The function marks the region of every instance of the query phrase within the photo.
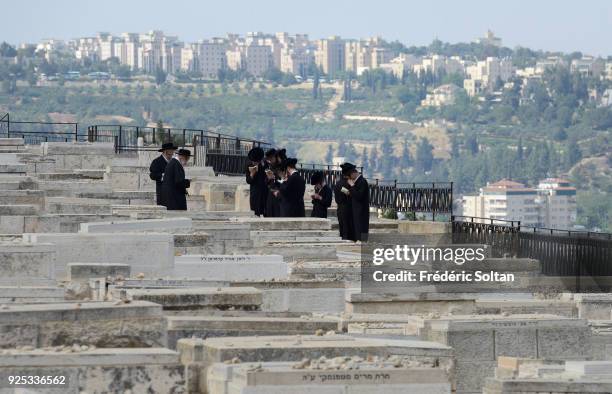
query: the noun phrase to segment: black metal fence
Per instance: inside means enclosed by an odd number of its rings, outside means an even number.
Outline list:
[[[50,122],[28,121],[15,121],[10,119],[10,114],[6,113],[0,119],[0,138],[23,138],[26,144],[38,144],[42,142],[57,142],[80,141],[85,140],[85,135],[79,135],[78,123],[74,122]]]
[[[581,231],[562,230],[546,228],[521,226],[520,221],[511,221],[487,218],[459,216],[453,216],[452,223],[453,243],[474,243],[491,245],[494,256],[501,256],[506,255],[514,257],[532,258],[540,261],[543,274],[554,276],[574,276],[578,277],[593,276],[612,276],[612,234]]]
[[[382,209],[390,209],[397,212],[414,213],[431,213],[434,220],[437,214],[447,214],[452,215],[453,209],[453,182],[419,183],[402,183],[395,181],[385,181],[377,179],[368,179],[370,199],[370,206]],[[323,172],[327,184],[333,185],[341,176],[341,170],[339,166],[327,165],[304,164],[299,166],[298,170],[308,183],[315,172]]]
[[[212,167],[216,174],[235,175],[243,175],[247,165],[247,155],[250,149],[256,146],[266,147],[270,145],[262,141],[247,139],[207,130],[185,128],[179,129],[142,126],[106,125],[92,125],[87,128],[87,140],[91,142],[110,142],[114,143],[116,153],[131,152],[146,149],[142,147],[159,146],[164,142],[171,141],[177,146],[193,148],[194,160],[197,165],[203,165]],[[138,146],[138,141],[141,137],[143,144]]]

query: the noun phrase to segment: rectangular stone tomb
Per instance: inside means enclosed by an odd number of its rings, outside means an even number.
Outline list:
[[[231,281],[238,280],[267,280],[277,278],[279,279],[288,277],[288,267],[281,255],[187,255],[175,257],[175,263],[173,276],[177,278],[205,278],[208,280]]]
[[[566,318],[558,316],[533,314],[501,316],[497,315],[479,315],[443,317],[438,319],[425,319],[420,334],[423,339],[440,342],[453,348],[456,362],[457,393],[472,393],[481,392],[486,378],[493,376],[497,358],[502,356],[568,360],[582,360],[591,358],[591,331],[586,320]]]
[[[577,305],[580,318],[583,318],[593,320],[612,320],[612,294],[575,294],[573,297]]]
[[[178,361],[178,353],[164,348],[97,348],[91,349],[87,346],[74,345],[65,348],[58,347],[30,350],[11,350],[0,353],[0,380],[7,383],[10,376],[22,376],[57,377],[56,384],[37,386],[36,392],[63,393],[116,393],[120,392],[145,393],[184,393],[184,382],[183,367]],[[21,386],[17,385],[14,389],[19,391]],[[21,388],[25,391],[30,392],[27,388]]]
[[[192,220],[189,218],[170,218],[166,219],[157,219],[135,220],[86,223],[80,224],[80,233],[105,233],[128,232],[164,232],[190,231],[192,228]]]
[[[120,277],[125,278],[130,278],[130,265],[125,264],[91,263],[68,263],[68,281],[87,281],[91,278],[105,278],[109,277],[114,278]]]
[[[193,389],[203,387],[206,369],[213,364],[237,359],[243,362],[298,361],[305,359],[318,359],[322,356],[328,358],[357,356],[363,358],[374,355],[382,358],[397,355],[406,361],[420,362],[438,366],[452,376],[453,370],[452,348],[437,343],[411,340],[360,338],[342,335],[304,336],[291,336],[238,337],[199,339],[180,339],[177,343],[177,349],[188,374],[188,388]]]
[[[55,284],[54,263],[56,256],[56,249],[54,245],[48,244],[16,243],[17,242],[0,242],[0,286],[43,286]]]
[[[167,343],[166,323],[163,317],[161,306],[150,302],[135,301],[129,303],[95,302],[6,305],[0,311],[0,348],[13,348],[19,346],[30,346],[39,347],[80,344],[101,347],[165,347]]]
[[[168,345],[171,349],[176,347],[176,343],[179,339],[195,337],[200,338],[242,336],[285,335],[313,335],[319,330],[325,333],[338,330],[338,319],[333,317],[312,317],[308,316],[298,317],[275,317],[253,316],[168,316]]]
[[[441,368],[425,365],[401,365],[401,361],[391,362],[369,362],[348,357],[340,357],[329,360],[320,360],[293,362],[276,362],[228,364],[216,363],[207,372],[207,389],[208,394],[259,393],[273,394],[300,393],[353,394],[372,393],[399,394],[411,393],[428,394],[450,394],[451,390],[450,376]]]
[[[11,304],[15,303],[19,304],[28,303],[44,303],[48,302],[55,303],[64,301],[66,289],[64,287],[54,286],[0,286],[0,303],[5,304]]]
[[[118,234],[108,233],[83,234],[45,233],[23,234],[24,241],[35,243],[50,243],[55,245],[56,254],[55,267],[54,267],[56,278],[64,278],[67,274],[67,263],[71,262],[94,263],[116,263],[130,265],[132,273],[142,273],[148,276],[165,276],[171,274],[174,261],[173,239],[171,234],[149,233],[122,233]]]
[[[454,313],[469,314],[475,312],[475,301],[478,294],[472,293],[427,293],[384,294],[370,293],[355,293],[349,294],[345,310],[349,313],[356,313],[373,314],[377,313],[390,314],[427,314],[433,312],[442,314],[447,313]]]
[[[112,298],[117,298],[126,297],[132,300],[140,300],[154,302],[162,305],[165,310],[259,310],[262,303],[262,292],[252,287],[218,288],[204,288],[147,289],[128,289],[124,290],[116,289],[111,290]]]
[[[222,362],[236,357],[243,361],[299,361],[305,358],[313,359],[322,356],[329,358],[340,356],[353,356],[366,357],[370,355],[376,355],[380,357],[395,355],[405,356],[411,359],[426,362],[434,362],[448,370],[452,370],[452,349],[448,346],[433,342],[414,340],[385,339],[353,337],[345,335],[327,335],[321,336],[310,335],[306,336],[274,336],[215,338],[203,339],[182,339],[177,342],[177,349],[181,354],[181,361],[187,365],[191,363],[202,363],[208,365],[217,362]]]
[[[270,218],[248,217],[236,217],[231,219],[232,221],[245,224],[249,224],[251,230],[283,231],[294,230],[331,230],[331,222],[329,219],[315,218]]]
[[[509,394],[513,393],[530,394],[552,393],[559,394],[565,394],[612,393],[612,365],[610,361],[568,361],[564,363],[557,360],[510,358],[500,357],[495,373],[495,377],[487,380],[482,392],[486,394]]]

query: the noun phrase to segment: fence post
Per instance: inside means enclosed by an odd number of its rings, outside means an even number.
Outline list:
[[[158,130],[156,129],[158,128],[153,128],[152,131],[152,138],[153,144],[156,144],[156,134]]]
[[[236,138],[235,144],[235,148],[236,154],[239,154],[241,145],[240,140],[237,136]],[[253,146],[255,146],[254,144]]]
[[[75,123],[75,142],[79,141],[78,140],[78,123]]]
[[[187,145],[186,136],[186,129],[183,129],[183,137],[182,142],[183,140],[183,145]]]
[[[7,113],[7,138],[10,138],[10,115],[11,114]]]
[[[453,196],[453,183],[451,180],[450,185],[450,212],[452,218],[453,212],[454,201]]]

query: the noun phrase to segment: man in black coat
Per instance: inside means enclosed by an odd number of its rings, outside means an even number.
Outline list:
[[[184,168],[192,153],[186,149],[179,149],[178,153],[178,157],[174,157],[168,164],[165,171],[162,184],[162,190],[163,200],[168,210],[187,210],[187,204],[186,200],[187,190],[190,186],[190,180],[185,178],[185,173]]]
[[[268,189],[267,197],[266,198],[265,217],[280,217],[280,197],[276,196],[274,193],[280,189],[280,184],[278,175],[274,171],[278,169],[280,162],[279,154],[284,155],[284,149],[279,152],[273,148],[267,151],[265,155],[265,165],[266,181]]]
[[[352,203],[350,197],[350,186],[347,181],[348,177],[343,175],[339,178],[334,186],[334,198],[337,205],[337,217],[338,219],[340,236],[345,240],[349,240],[356,241],[353,222]],[[344,167],[340,166],[344,169]]]
[[[331,205],[332,201],[332,190],[325,182],[324,174],[321,172],[317,172],[312,175],[311,180],[311,185],[314,185],[315,189],[315,193],[311,195],[313,208],[312,209],[311,217],[327,218],[328,214],[328,209]]]
[[[266,205],[266,199],[268,192],[266,171],[266,167],[262,161],[264,157],[264,150],[260,147],[255,147],[249,151],[248,156],[250,163],[246,170],[246,181],[249,185],[250,193],[249,199],[250,205],[250,209],[254,212],[256,216],[260,216],[264,214]]]
[[[171,142],[167,142],[162,145],[161,149],[157,151],[163,153],[151,162],[150,169],[150,178],[156,182],[156,201],[157,205],[165,205],[162,198],[162,181],[165,170],[168,163],[172,158],[177,147]]]
[[[281,198],[280,202],[281,214],[282,217],[305,217],[304,196],[306,185],[305,181],[296,170],[297,159],[293,158],[288,158],[284,163],[282,167],[285,169],[283,179],[280,186],[279,193]]]
[[[345,166],[342,172],[348,174],[348,182],[350,186],[349,193],[352,205],[353,223],[356,239],[360,241],[367,241],[369,230],[369,187],[367,182],[363,176],[359,173],[354,165],[350,163],[345,163]]]

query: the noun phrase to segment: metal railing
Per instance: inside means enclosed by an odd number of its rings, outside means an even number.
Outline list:
[[[23,138],[26,144],[38,144],[42,142],[57,142],[80,141],[85,140],[85,135],[79,135],[78,123],[74,122],[53,122],[31,121],[15,121],[10,119],[10,114],[8,112],[0,118],[0,138]]]
[[[266,147],[270,145],[266,142],[234,136],[203,129],[180,128],[162,128],[146,126],[100,125],[92,125],[87,128],[87,140],[91,142],[113,142],[117,154],[147,149],[153,146],[159,146],[164,142],[171,141],[177,146],[193,148],[193,160],[196,165],[211,166],[216,174],[235,175],[243,175],[247,165],[247,155],[250,149],[256,146]],[[142,137],[143,146],[138,146],[138,141]]]
[[[395,181],[386,181],[378,179],[367,179],[369,186],[370,206],[382,209],[391,209],[397,212],[412,213],[431,213],[434,221],[437,214],[453,214],[453,182],[415,183],[403,183]],[[298,164],[298,171],[305,179],[309,183],[312,176],[315,172],[323,172],[326,182],[331,185],[335,184],[342,175],[340,166],[313,164]]]
[[[564,230],[529,226],[524,226],[518,221],[462,216],[452,216],[452,223],[453,243],[478,243],[490,245],[495,258],[507,255],[514,257],[531,258],[539,260],[542,266],[542,273],[546,275],[559,276],[612,276],[612,234],[583,231]]]

